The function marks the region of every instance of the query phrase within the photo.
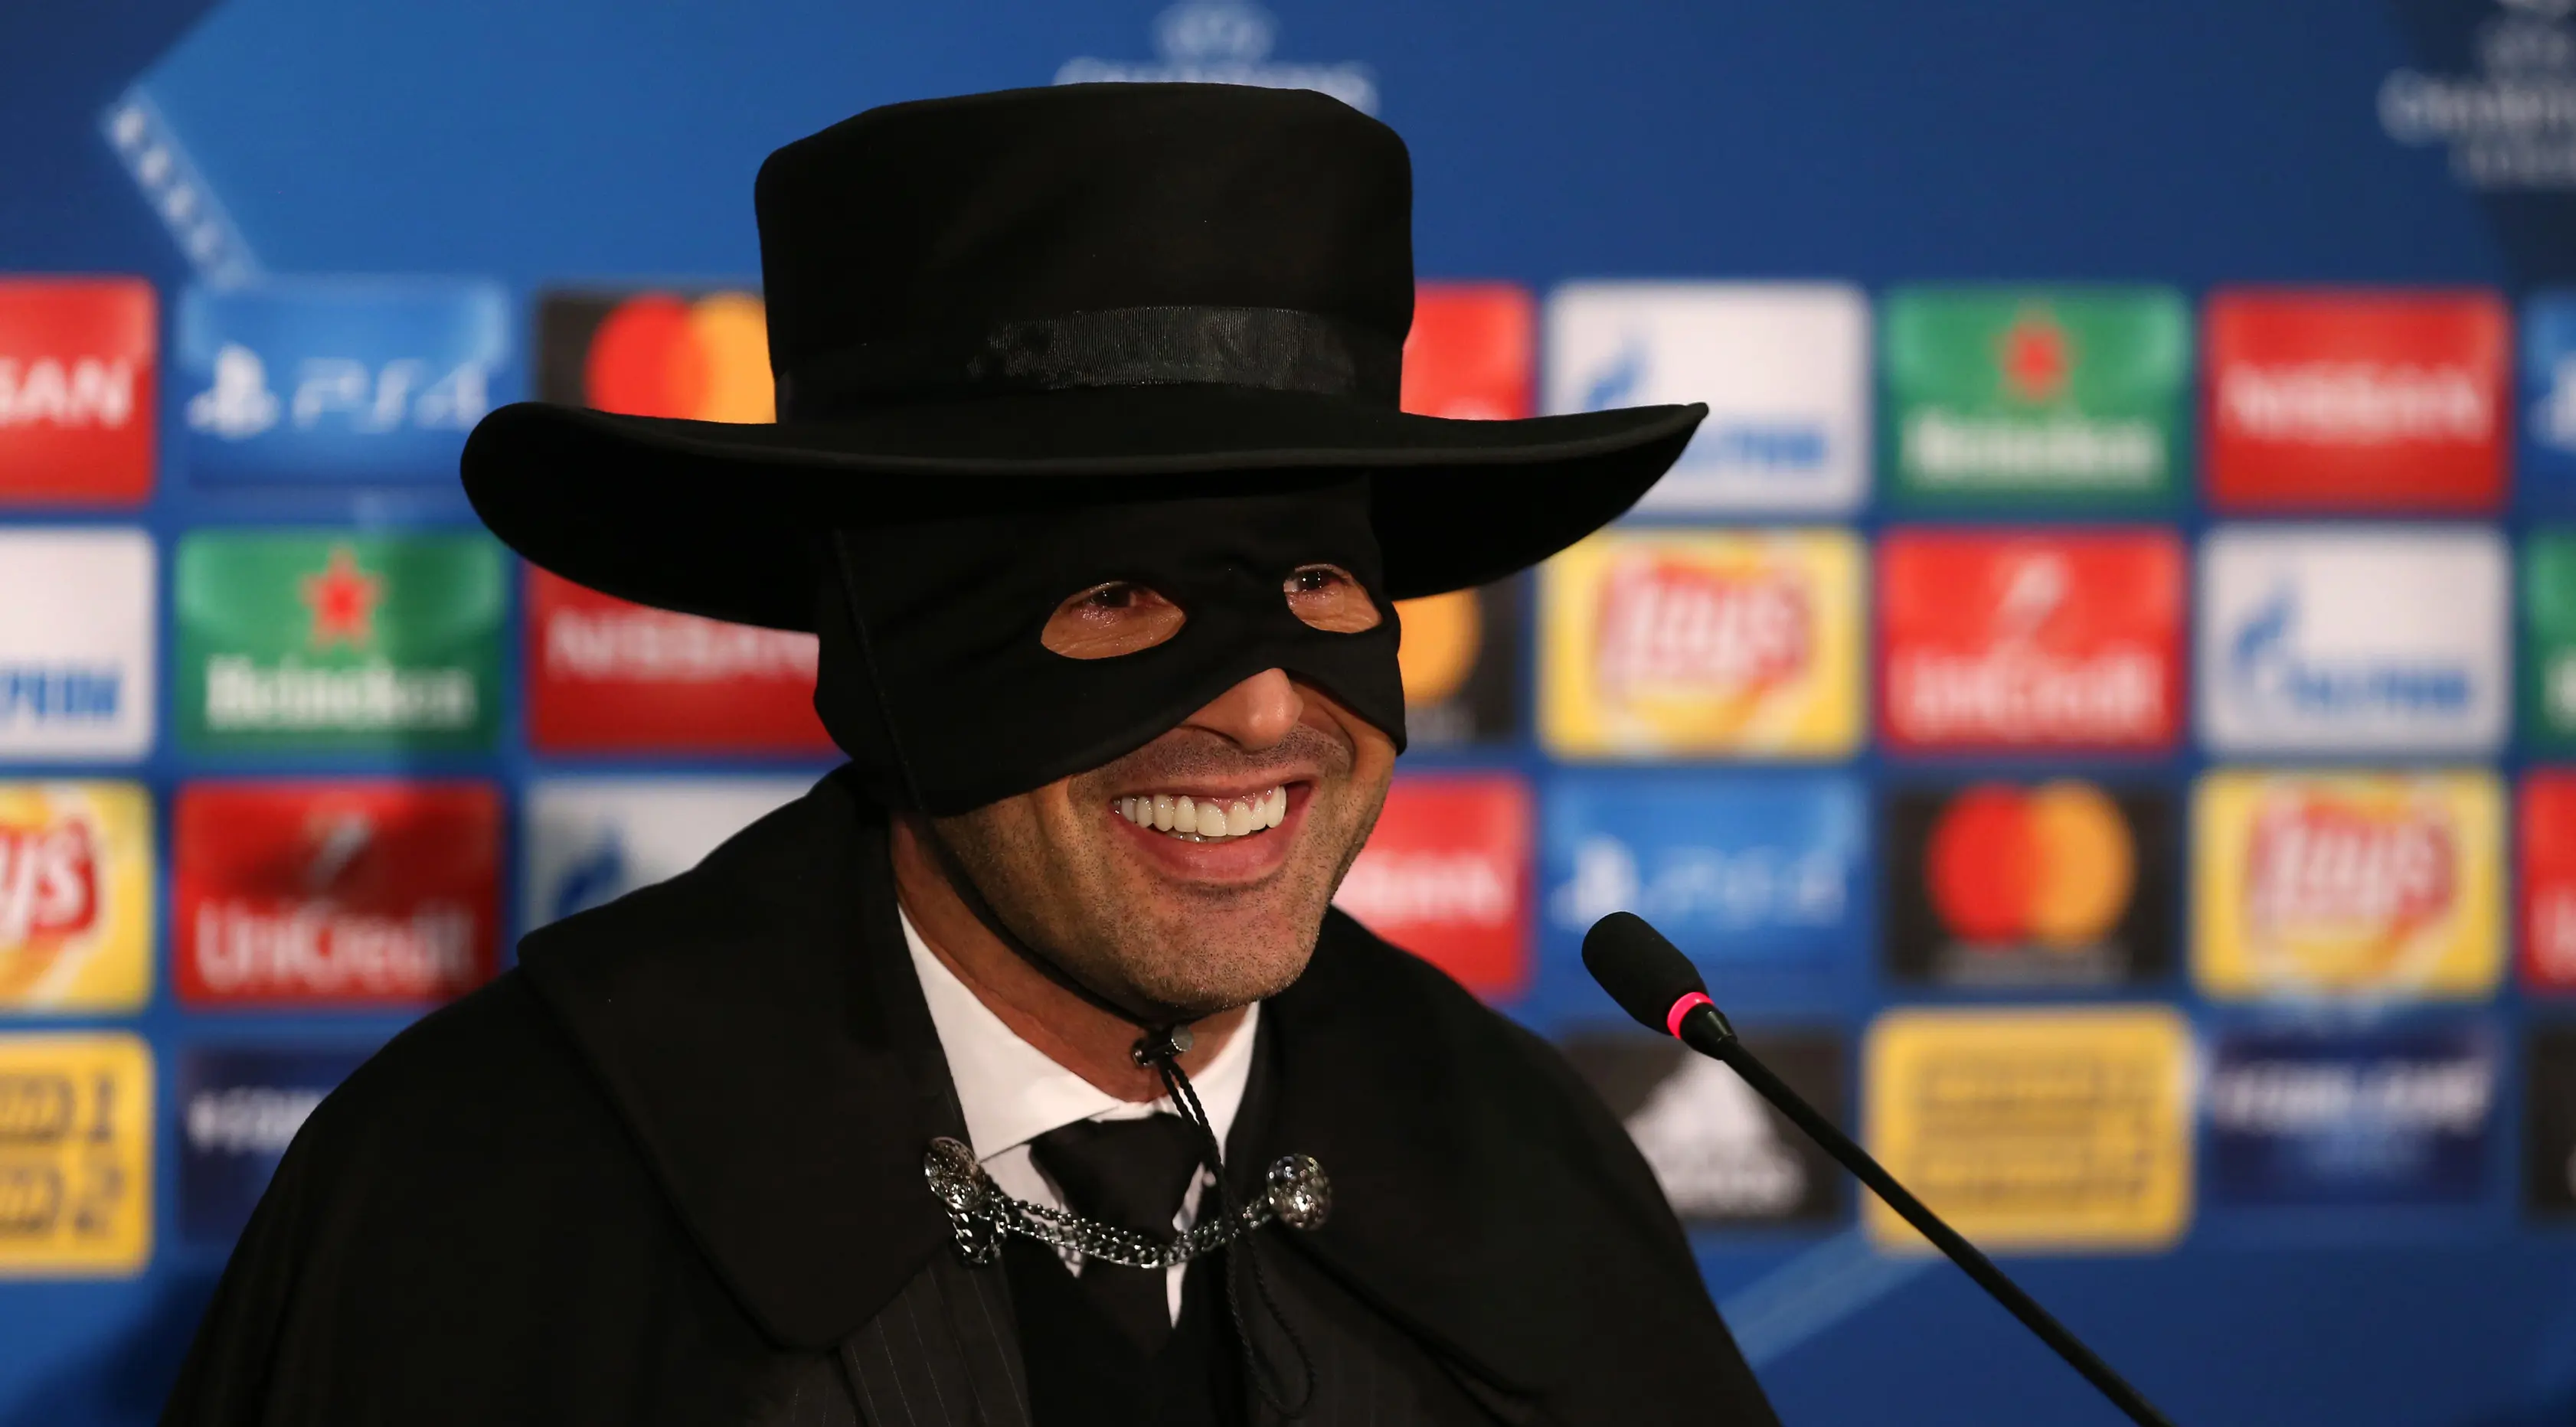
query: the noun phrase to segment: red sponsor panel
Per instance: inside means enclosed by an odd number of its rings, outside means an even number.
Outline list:
[[[1380,935],[1435,964],[1477,994],[1495,999],[1516,994],[1528,983],[1531,910],[1532,806],[1524,782],[1509,774],[1434,774],[1396,778],[1374,831],[1336,896],[1336,904]]]
[[[2207,471],[2211,501],[2225,509],[2493,510],[2503,501],[2509,433],[2510,332],[2506,307],[2489,293],[2234,291],[2212,295],[2205,320]]]
[[[133,504],[147,499],[153,482],[153,436],[155,423],[157,307],[152,287],[140,277],[0,278],[0,503]]]
[[[176,984],[182,1001],[195,1005],[415,1005],[446,1000],[488,980],[495,970],[499,919],[502,806],[497,789],[481,783],[357,781],[212,782],[184,785],[175,799],[172,921]]]
[[[527,592],[529,727],[533,747],[548,752],[823,752],[832,745],[812,706],[818,645],[813,635],[726,623],[632,604],[532,568]]]
[[[1413,326],[1404,347],[1401,404],[1407,412],[1456,419],[1519,419],[1530,415],[1534,404],[1536,316],[1534,300],[1526,290],[1507,283],[1427,283],[1418,288]]]
[[[2003,751],[2028,749],[2128,751],[2170,748],[2181,723],[2185,557],[2177,538],[2158,531],[1984,532],[1914,530],[1889,534],[1878,549],[1879,724],[1891,747],[1918,750]]]
[[[2520,807],[2521,887],[2521,962],[2529,985],[2548,990],[2576,990],[2576,771],[2555,770],[2531,773],[2524,781]]]

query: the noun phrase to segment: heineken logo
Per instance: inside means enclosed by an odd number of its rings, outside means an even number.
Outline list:
[[[382,578],[363,571],[348,545],[333,546],[322,572],[307,576],[300,582],[302,598],[311,610],[310,642],[317,648],[338,644],[364,646],[372,641],[373,613],[382,596]]]
[[[2056,400],[2065,393],[2073,360],[2066,332],[2045,309],[2032,309],[2017,316],[2000,341],[1998,365],[2006,392],[2017,401],[2034,404]]]
[[[2189,364],[2188,315],[2179,295],[2167,289],[2016,289],[1978,288],[1900,288],[1886,300],[1884,360],[1894,437],[1890,460],[1898,491],[1912,496],[2074,494],[2135,495],[2164,493],[2176,483],[2178,426]]]
[[[211,751],[312,747],[468,749],[489,746],[496,733],[502,566],[498,551],[480,536],[438,534],[356,538],[315,533],[199,531],[182,542],[178,558],[177,601],[182,740]]]

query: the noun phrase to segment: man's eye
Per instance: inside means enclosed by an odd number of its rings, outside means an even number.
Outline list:
[[[1306,625],[1326,632],[1357,633],[1376,627],[1383,619],[1373,599],[1354,577],[1339,566],[1317,563],[1296,568],[1283,582],[1283,592],[1292,611]]]
[[[1059,604],[1042,631],[1041,644],[1054,653],[1076,659],[1110,658],[1162,644],[1178,632],[1187,618],[1180,608],[1152,588],[1128,581],[1108,581],[1071,595]]]

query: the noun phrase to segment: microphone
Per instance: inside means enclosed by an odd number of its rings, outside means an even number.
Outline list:
[[[1868,1154],[1748,1051],[1707,993],[1700,974],[1689,958],[1639,916],[1623,911],[1604,916],[1586,933],[1581,954],[1588,972],[1622,1009],[1646,1027],[1668,1034],[1728,1066],[1922,1234],[2140,1427],[2174,1427],[2170,1420],[1964,1238],[1898,1182]]]

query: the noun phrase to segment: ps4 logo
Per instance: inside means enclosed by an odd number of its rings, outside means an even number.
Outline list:
[[[1724,931],[1766,926],[1835,927],[1844,919],[1848,896],[1846,859],[1830,846],[1796,852],[1763,846],[1729,849],[1700,846],[1660,848],[1651,871],[1641,868],[1635,852],[1619,838],[1594,833],[1574,847],[1572,876],[1550,894],[1550,915],[1560,926],[1579,930],[1613,911],[1628,910],[1655,920],[1709,923]]]
[[[2478,693],[2473,672],[2461,662],[2330,660],[2303,653],[2297,643],[2302,610],[2296,591],[2284,583],[2252,609],[2228,644],[2226,670],[2233,690],[2248,702],[2304,717],[2339,722],[2387,718],[2462,717],[2472,712]]]
[[[425,360],[402,358],[375,365],[349,358],[306,358],[297,364],[290,394],[283,398],[270,387],[267,366],[256,350],[228,341],[213,356],[211,385],[188,400],[186,414],[190,429],[231,441],[250,440],[276,427],[282,418],[293,431],[312,431],[329,424],[353,434],[374,435],[406,429],[464,431],[489,410],[487,365],[467,360],[439,374]]]

